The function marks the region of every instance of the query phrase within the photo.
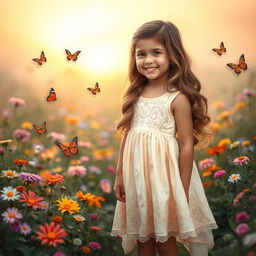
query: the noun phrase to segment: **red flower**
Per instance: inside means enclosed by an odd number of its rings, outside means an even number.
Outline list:
[[[60,216],[54,216],[53,218],[53,222],[55,222],[57,224],[61,224],[63,221],[62,217]]]
[[[207,153],[210,155],[218,155],[220,153],[224,153],[226,150],[226,145],[217,146],[219,145],[215,146],[212,146],[214,147],[207,149]]]
[[[19,166],[25,165],[29,165],[29,162],[25,160],[20,159],[16,159],[12,161],[14,162],[14,163]]]
[[[21,195],[21,198],[23,198],[18,201],[20,202],[24,202],[28,205],[27,206],[34,208],[32,209],[36,209],[40,208],[38,209],[44,208],[44,204],[41,202],[45,199],[42,197],[40,197],[36,196],[34,192],[30,191],[28,191],[28,193],[25,191],[23,191]]]
[[[50,225],[47,223],[46,222],[45,226],[39,225],[41,232],[36,232],[37,236],[37,239],[41,240],[41,244],[43,245],[47,244],[54,247],[59,243],[64,243],[64,240],[60,238],[66,237],[67,235],[66,231],[65,231],[58,223],[56,227],[54,222],[51,222]]]

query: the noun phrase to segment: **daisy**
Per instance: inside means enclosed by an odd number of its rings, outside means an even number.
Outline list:
[[[236,165],[241,165],[246,164],[251,160],[246,156],[240,156],[236,158],[233,160],[233,163]]]
[[[233,184],[236,180],[237,183],[237,180],[241,179],[241,178],[240,174],[233,174],[229,176],[228,181],[230,184],[232,182]]]
[[[20,229],[20,233],[26,235],[30,233],[31,233],[31,228],[27,223],[23,223],[22,225],[21,223]]]
[[[12,207],[14,208],[9,208],[4,212],[1,214],[4,218],[3,217],[3,221],[6,223],[13,223],[19,219],[23,218],[22,217],[22,214],[17,210],[19,209]]]
[[[13,201],[18,200],[20,197],[19,192],[16,190],[17,189],[10,186],[6,187],[4,187],[0,192],[2,192],[1,198],[4,200],[11,201],[9,200]]]
[[[3,177],[7,177],[9,179],[13,179],[14,177],[18,177],[19,175],[16,171],[10,170],[3,170],[2,173]]]
[[[85,221],[85,218],[82,216],[78,214],[79,215],[74,215],[73,217],[76,221],[81,222]]]
[[[248,234],[243,238],[243,242],[242,240],[244,246],[249,247],[253,246],[256,242],[256,232]]]
[[[51,221],[50,226],[47,222],[44,226],[40,225],[39,224],[40,232],[36,232],[37,236],[38,235],[37,239],[41,240],[41,244],[43,245],[47,244],[50,246],[54,246],[54,247],[59,243],[64,243],[64,241],[62,238],[67,236],[67,234],[66,232],[59,224],[55,226],[55,223]]]

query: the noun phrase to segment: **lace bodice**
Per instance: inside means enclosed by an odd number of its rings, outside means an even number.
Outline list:
[[[134,113],[131,125],[131,129],[148,129],[156,131],[170,135],[175,136],[176,132],[175,121],[170,108],[172,102],[177,95],[182,92],[178,91],[173,92],[167,92],[162,95],[158,97],[152,98],[146,98],[141,96],[136,103],[134,109]]]

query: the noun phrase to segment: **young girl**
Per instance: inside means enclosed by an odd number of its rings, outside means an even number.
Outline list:
[[[115,211],[111,236],[122,236],[122,246],[127,256],[137,244],[138,256],[156,256],[156,249],[161,256],[175,256],[179,255],[176,241],[181,242],[192,256],[205,256],[214,245],[212,230],[218,228],[208,203],[196,164],[193,159],[194,149],[205,138],[211,135],[204,130],[210,121],[207,111],[207,99],[199,93],[201,88],[200,83],[190,68],[190,60],[183,47],[178,29],[173,23],[158,20],[144,23],[135,33],[132,39],[130,58],[129,75],[130,85],[125,94],[122,109],[123,116],[116,127],[123,132],[118,159],[114,189],[117,202]]]

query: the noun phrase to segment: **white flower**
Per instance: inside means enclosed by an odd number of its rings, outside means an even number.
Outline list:
[[[4,187],[0,192],[2,192],[1,198],[4,200],[11,201],[9,200],[15,201],[13,200],[18,200],[20,197],[19,192],[16,190],[17,189],[10,186],[7,187]]]
[[[73,244],[77,246],[79,246],[83,243],[82,242],[79,238],[74,238],[73,240]]]
[[[21,223],[20,229],[20,233],[26,235],[30,233],[31,233],[31,228],[27,223],[23,223],[22,225]]]
[[[240,174],[233,174],[229,176],[228,181],[230,184],[232,182],[233,184],[236,180],[237,183],[237,180],[241,179],[241,178]]]
[[[12,207],[14,208],[8,208],[4,213],[0,214],[4,217],[3,220],[6,223],[13,223],[17,220],[22,218],[22,214],[17,210],[19,209]]]
[[[82,215],[76,214],[78,215],[74,215],[73,217],[76,221],[80,222],[85,221],[85,219]]]
[[[14,170],[4,170],[2,171],[3,177],[5,177],[9,179],[13,179],[14,177],[18,177],[19,176],[17,172]]]
[[[250,247],[256,243],[256,232],[248,234],[243,238],[243,239],[242,241],[244,246],[249,247]]]

